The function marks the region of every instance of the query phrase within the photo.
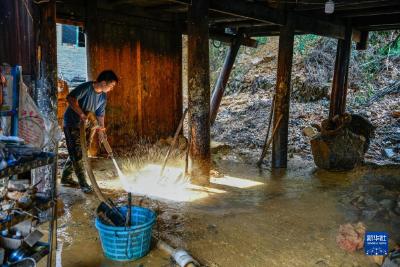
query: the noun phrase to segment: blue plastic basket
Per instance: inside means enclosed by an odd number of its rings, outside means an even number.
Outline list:
[[[103,250],[105,256],[111,260],[122,261],[136,260],[146,255],[150,248],[152,232],[152,228],[156,219],[156,214],[151,210],[143,207],[133,206],[131,209],[132,227],[119,227],[108,225],[103,222],[97,217],[95,221],[96,228],[98,229]],[[120,207],[119,209],[125,216],[128,209],[127,207]]]

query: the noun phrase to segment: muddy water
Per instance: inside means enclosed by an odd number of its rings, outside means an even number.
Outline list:
[[[354,185],[372,177],[399,177],[400,173],[398,168],[376,168],[364,167],[348,173],[331,173],[313,169],[313,163],[293,160],[287,172],[261,172],[252,166],[229,162],[219,162],[218,170],[235,181],[256,181],[258,185],[247,187],[246,183],[235,183],[221,182],[210,186],[220,192],[189,202],[175,202],[171,200],[158,200],[148,205],[159,208],[160,214],[155,232],[172,245],[183,247],[204,264],[210,266],[375,266],[363,252],[348,253],[339,249],[335,241],[337,232],[340,224],[357,221],[361,218],[346,203],[349,193],[351,196]],[[94,196],[86,196],[74,189],[60,188],[61,196],[64,203],[65,213],[58,221],[58,239],[57,266],[174,266],[166,255],[155,249],[141,260],[128,263],[115,263],[104,258],[94,223],[94,211],[98,203]],[[111,169],[108,162],[104,162],[96,173],[102,187],[117,201],[124,199],[126,194],[119,188],[119,181],[105,170]],[[389,222],[383,222],[376,219],[363,220],[372,230],[389,231],[392,237],[394,229]]]

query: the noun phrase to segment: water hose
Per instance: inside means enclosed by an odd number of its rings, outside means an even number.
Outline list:
[[[100,201],[109,204],[99,187],[95,178],[91,164],[88,158],[87,148],[86,141],[86,127],[84,122],[81,122],[80,127],[80,139],[82,150],[82,156],[85,168],[86,168],[89,179],[96,195]],[[112,208],[110,205],[110,208]]]

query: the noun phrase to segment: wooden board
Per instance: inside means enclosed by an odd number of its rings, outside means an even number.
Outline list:
[[[23,74],[26,75],[35,75],[35,45],[34,24],[34,20],[36,13],[35,5],[30,1],[0,0],[0,64],[7,63],[12,66],[17,64],[22,66]]]
[[[182,114],[181,75],[181,35],[172,31],[156,31],[152,29],[140,28],[123,24],[110,23],[94,19],[87,24],[88,56],[88,74],[90,79],[94,80],[103,69],[111,69],[115,71],[120,79],[119,85],[108,95],[106,114],[106,125],[110,142],[113,147],[122,146],[128,146],[137,142],[139,138],[145,138],[154,141],[159,137],[172,136]]]

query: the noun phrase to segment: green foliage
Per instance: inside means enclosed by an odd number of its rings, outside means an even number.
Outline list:
[[[256,37],[255,39],[257,40],[258,44],[259,45],[263,45],[267,43],[268,41],[268,37],[264,36],[260,37]]]
[[[306,53],[307,52],[311,50],[310,48],[312,48],[315,44],[321,37],[311,34],[308,34],[304,35],[296,35],[295,38],[294,49],[294,53],[297,53],[301,55],[305,55]]]

